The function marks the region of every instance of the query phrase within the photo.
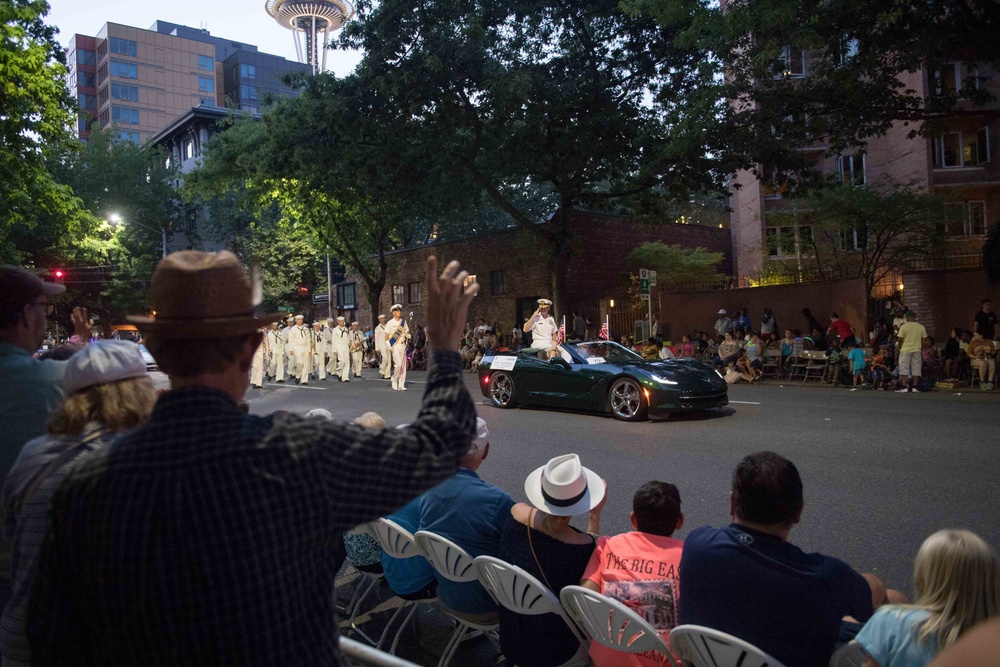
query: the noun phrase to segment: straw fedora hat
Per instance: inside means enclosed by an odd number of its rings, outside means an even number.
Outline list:
[[[599,475],[588,469],[583,467],[577,454],[568,454],[553,458],[548,463],[529,474],[525,482],[525,493],[530,503],[535,507],[553,516],[574,516],[588,512],[599,504],[605,493],[604,484]]]
[[[244,271],[235,255],[227,251],[212,253],[197,251],[179,251],[171,254],[159,262],[153,276],[150,303],[154,317],[131,315],[125,318],[144,331],[165,338],[200,338],[233,337],[251,333],[268,324],[284,317],[284,313],[259,314],[258,309],[263,297],[259,264],[251,266],[252,280]]]

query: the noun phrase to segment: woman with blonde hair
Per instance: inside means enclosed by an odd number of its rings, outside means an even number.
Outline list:
[[[4,666],[30,664],[31,656],[25,632],[25,615],[40,552],[49,526],[49,508],[53,495],[74,466],[108,443],[115,434],[143,423],[151,414],[157,395],[138,346],[130,341],[104,340],[91,343],[73,355],[67,363],[64,379],[65,398],[48,419],[48,435],[31,440],[24,446],[3,484],[3,502],[7,510],[4,522],[4,536],[13,540],[11,567],[12,594],[0,619],[0,645]]]
[[[946,649],[975,624],[1000,614],[1000,562],[990,545],[973,533],[965,530],[942,530],[925,539],[916,558],[914,572],[916,600],[912,605],[888,605],[880,608],[855,638],[868,654],[864,667],[921,667],[928,664],[938,652]]]

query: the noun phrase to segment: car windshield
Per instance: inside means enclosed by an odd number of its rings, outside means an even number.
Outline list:
[[[577,353],[585,361],[589,359],[601,358],[608,363],[617,364],[642,362],[643,360],[641,356],[616,343],[608,341],[593,341],[578,344],[574,346]]]

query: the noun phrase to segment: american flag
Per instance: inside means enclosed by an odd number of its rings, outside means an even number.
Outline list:
[[[564,314],[557,334],[557,343],[561,343],[565,341],[566,337],[566,318]]]
[[[607,315],[604,323],[603,323],[601,328],[597,336],[602,339],[608,340],[610,339],[609,328],[609,319]]]

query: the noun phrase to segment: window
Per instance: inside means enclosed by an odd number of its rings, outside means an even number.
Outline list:
[[[184,140],[182,144],[181,150],[182,160],[188,160],[194,157],[194,141],[190,140]]]
[[[111,109],[111,121],[117,124],[139,124],[139,110],[137,109],[113,105]]]
[[[405,291],[403,285],[392,285],[392,299],[394,304],[402,304],[405,299]]]
[[[99,45],[97,51],[97,61],[100,62],[106,58],[108,54],[108,45],[107,41],[102,41]]]
[[[974,132],[953,132],[945,133],[932,140],[933,166],[937,168],[954,168],[974,166],[990,162],[989,132],[988,127],[984,127]]]
[[[104,128],[108,126],[110,122],[110,110],[106,109],[100,113],[100,127]]]
[[[407,284],[407,300],[409,304],[421,304],[421,284],[418,282],[412,282]]]
[[[342,309],[353,309],[357,307],[356,290],[356,283],[337,284],[337,295],[338,307]]]
[[[865,228],[851,227],[844,227],[839,232],[839,246],[841,250],[853,251],[866,249],[867,245],[867,234]]]
[[[490,293],[495,296],[505,294],[505,277],[503,269],[496,271],[491,271],[490,276]]]
[[[93,121],[90,116],[85,114],[79,117],[78,122],[78,128],[79,132],[84,133],[90,132],[92,127]]]
[[[199,91],[204,92],[215,92],[215,83],[214,78],[208,77],[200,76],[198,77],[199,83]]]
[[[986,234],[986,209],[984,201],[967,201],[965,202],[948,204],[949,215],[944,230],[945,236],[958,238],[976,236],[982,236]]]
[[[214,68],[214,60],[211,56],[203,55],[198,55],[198,68],[202,70],[208,71],[212,71]]]
[[[843,64],[854,58],[858,53],[859,42],[857,38],[845,38],[841,43],[840,49],[838,55],[839,62]]]
[[[848,156],[841,156],[839,159],[839,165],[841,181],[844,185],[848,185],[861,186],[866,184],[866,157],[864,153],[859,153]]]
[[[118,130],[117,137],[118,141],[131,142],[138,146],[141,142],[139,131]]]
[[[241,84],[241,93],[242,99],[253,100],[257,100],[257,90],[255,86],[247,84]]]
[[[95,87],[96,83],[96,75],[92,72],[77,71],[77,85],[80,87]]]
[[[797,78],[805,76],[805,58],[803,50],[792,46],[787,46],[782,48],[782,52],[779,58],[782,64],[782,72],[774,78],[789,77]]]
[[[87,111],[96,111],[97,107],[97,99],[95,95],[84,93],[80,93],[78,98],[79,102],[79,109]]]
[[[978,71],[974,64],[970,63],[955,62],[945,64],[931,70],[929,76],[934,93],[940,96],[957,96],[961,99],[963,90],[975,90],[979,88],[979,80]]]
[[[91,50],[79,49],[77,51],[77,64],[82,65],[90,65],[92,66],[96,64],[96,59],[95,52]]]
[[[138,79],[137,66],[135,63],[128,63],[114,60],[110,60],[110,72],[111,76],[115,76],[123,78]]]
[[[111,98],[136,103],[139,101],[139,91],[138,87],[125,84],[111,83]]]
[[[98,71],[98,76],[99,84],[103,84],[107,80],[109,71],[109,67],[107,63],[106,63],[100,67]]]
[[[795,257],[795,226],[782,226],[780,227],[767,227],[765,231],[768,257],[772,259],[786,259]],[[812,227],[808,225],[798,225],[800,256],[805,256],[812,242]]]
[[[468,275],[463,284],[463,287],[467,287],[477,282],[477,275],[473,274]]]
[[[137,57],[137,43],[132,40],[128,40],[115,37],[111,37],[109,41],[110,53],[132,57]]]
[[[242,64],[240,66],[240,74],[242,78],[247,79],[256,79],[256,69],[254,65]]]

